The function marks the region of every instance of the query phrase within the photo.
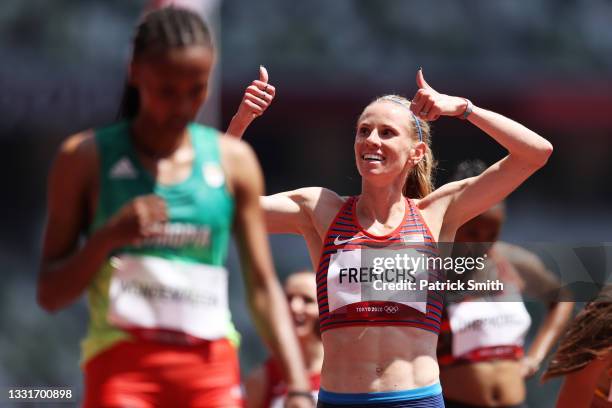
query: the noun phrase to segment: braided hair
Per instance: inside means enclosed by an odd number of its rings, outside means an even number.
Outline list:
[[[603,287],[597,298],[588,304],[576,317],[567,330],[542,379],[546,380],[578,371],[595,359],[605,359],[612,351],[612,284]]]
[[[138,26],[133,41],[132,60],[138,60],[144,58],[157,56],[172,49],[194,46],[203,46],[212,50],[213,46],[210,32],[206,24],[198,14],[190,10],[171,6],[155,10],[146,14]],[[140,104],[138,89],[130,84],[125,85],[119,116],[121,119],[136,117]]]

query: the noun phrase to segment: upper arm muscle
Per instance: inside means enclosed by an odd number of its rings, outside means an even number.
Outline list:
[[[93,138],[89,133],[74,135],[63,143],[53,163],[48,182],[47,205],[47,221],[44,235],[43,262],[63,257],[72,252],[78,243],[79,236],[87,221],[87,186],[97,159]]]

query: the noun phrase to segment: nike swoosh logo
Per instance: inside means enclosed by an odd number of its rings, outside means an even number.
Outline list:
[[[334,240],[334,245],[336,246],[343,245],[353,240],[364,238],[360,236],[358,236],[352,237],[348,239],[345,239],[341,240],[339,234]]]

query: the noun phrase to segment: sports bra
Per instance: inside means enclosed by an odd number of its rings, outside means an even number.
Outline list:
[[[417,328],[438,334],[442,315],[443,299],[441,292],[430,288],[428,283],[440,280],[441,273],[425,260],[439,255],[437,244],[412,199],[406,199],[403,222],[392,232],[383,236],[376,236],[365,231],[358,221],[356,213],[357,196],[348,198],[335,217],[326,234],[317,271],[317,294],[321,333],[331,329],[350,326],[404,326]],[[408,262],[391,266],[383,263],[398,255]],[[424,282],[425,288],[417,286]]]

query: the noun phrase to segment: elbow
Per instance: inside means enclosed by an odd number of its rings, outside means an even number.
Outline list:
[[[528,153],[523,153],[520,159],[530,170],[534,172],[545,166],[553,152],[553,147],[551,143],[543,139],[537,146],[533,146]]]
[[[543,161],[542,165],[546,164],[548,161],[553,152],[553,146],[549,141],[545,140],[542,147],[540,149],[540,154],[542,157],[542,161]]]
[[[534,165],[536,165],[538,169],[544,166],[548,161],[553,152],[553,146],[550,142],[546,140],[542,140],[542,143],[536,149],[536,153],[534,156]]]

